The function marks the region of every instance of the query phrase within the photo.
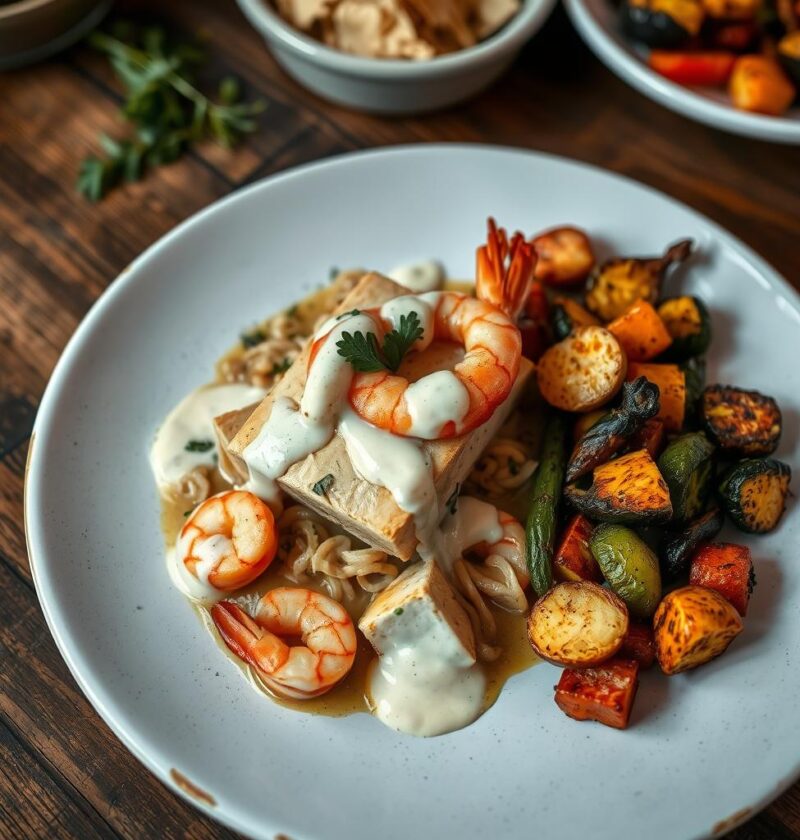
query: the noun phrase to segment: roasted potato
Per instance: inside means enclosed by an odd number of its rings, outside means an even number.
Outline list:
[[[739,57],[736,62],[729,83],[729,92],[735,107],[747,111],[774,116],[782,116],[789,108],[796,97],[797,91],[778,62],[769,56],[752,54]]]
[[[673,514],[667,486],[655,463],[646,450],[640,450],[619,457],[596,468],[593,473],[593,484],[586,490],[576,484],[570,484],[565,487],[564,494],[577,510],[589,517],[601,521],[644,525],[668,521]]]
[[[662,258],[623,258],[610,260],[595,270],[590,278],[585,300],[587,308],[603,321],[611,321],[623,314],[632,304],[639,300],[645,300],[652,304],[657,302],[663,277],[670,266],[683,261],[692,253],[692,240],[684,240],[668,248]]]
[[[617,341],[611,333],[599,326],[576,328],[569,337],[554,345],[541,357],[537,369],[537,378],[540,391],[546,401],[557,408],[573,412],[587,412],[604,404],[614,397],[621,387],[626,371],[626,359]]]
[[[602,524],[595,529],[589,543],[591,551],[609,585],[626,604],[630,613],[639,619],[646,619],[653,615],[661,597],[661,582],[658,558],[644,541],[632,529],[616,524]]]
[[[751,533],[765,533],[775,529],[784,512],[791,478],[791,468],[784,463],[770,458],[762,459],[746,459],[738,463],[727,472],[719,486],[719,493],[726,511],[734,522],[741,530]]]
[[[643,376],[659,387],[660,409],[657,416],[662,420],[666,431],[671,432],[679,431],[683,427],[686,410],[686,381],[685,374],[677,365],[630,362],[626,378],[630,381]]]
[[[534,237],[532,241],[537,257],[535,269],[535,279],[552,286],[567,286],[583,281],[590,273],[595,263],[595,259],[590,240],[584,232],[574,227],[559,227],[544,232]]]
[[[663,672],[668,675],[676,674],[702,665],[724,652],[732,641],[744,627],[739,613],[722,595],[708,588],[690,585],[668,593],[660,603],[654,617],[654,628],[657,659]]]
[[[747,390],[718,384],[706,387],[702,394],[700,407],[703,424],[709,435],[724,452],[745,455],[769,455],[777,448],[782,430],[782,419],[781,412],[775,400],[754,390]]]
[[[580,670],[564,669],[555,691],[555,703],[570,717],[577,720],[591,720],[619,729],[627,727],[638,684],[639,663],[630,659],[617,658],[598,666]]]
[[[550,662],[568,667],[587,667],[599,664],[613,656],[621,646],[629,625],[628,611],[623,601],[608,589],[589,581],[559,583],[536,601],[528,617],[527,630],[529,641],[535,653]]]
[[[691,561],[689,584],[710,588],[722,595],[735,607],[742,617],[746,614],[750,596],[755,586],[755,574],[749,547],[727,543],[711,543],[703,546],[696,552]]]
[[[672,343],[672,338],[665,325],[653,306],[646,299],[635,302],[623,313],[607,325],[607,329],[616,337],[627,357],[631,361],[647,361],[666,351]]]
[[[669,489],[674,518],[679,521],[689,520],[699,515],[705,506],[712,487],[714,447],[702,432],[693,432],[674,439],[666,448],[657,461],[658,467]]]

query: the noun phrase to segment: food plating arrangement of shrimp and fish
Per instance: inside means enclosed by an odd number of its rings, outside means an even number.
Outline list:
[[[215,382],[190,394],[165,418],[150,456],[161,494],[170,576],[197,608],[216,643],[266,696],[292,708],[333,715],[366,710],[393,729],[426,737],[468,726],[489,707],[510,675],[543,660],[562,668],[554,700],[569,717],[627,727],[641,671],[656,664],[666,676],[696,668],[722,654],[742,630],[757,571],[747,545],[715,541],[726,517],[742,532],[762,535],[778,526],[789,492],[790,468],[772,456],[781,440],[782,415],[776,401],[747,385],[706,384],[705,356],[712,338],[712,315],[700,299],[673,289],[694,266],[691,240],[671,244],[661,256],[596,259],[590,237],[572,226],[510,237],[490,219],[487,243],[478,248],[475,282],[448,281],[435,261],[397,268],[388,276],[362,271],[339,272],[330,284],[262,324],[217,363]]]

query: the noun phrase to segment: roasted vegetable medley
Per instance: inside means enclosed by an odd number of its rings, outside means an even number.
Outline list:
[[[757,391],[725,384],[705,384],[705,354],[712,342],[713,316],[701,299],[664,288],[674,267],[691,259],[693,246],[689,239],[672,245],[658,258],[619,257],[596,265],[590,240],[583,232],[571,227],[546,232],[533,239],[546,251],[528,315],[539,390],[548,410],[538,468],[531,485],[527,524],[529,573],[537,599],[528,618],[528,638],[537,655],[564,668],[554,700],[567,715],[620,728],[627,726],[638,682],[638,671],[656,662],[667,676],[700,666],[722,653],[740,631],[756,579],[748,546],[715,542],[727,516],[742,531],[760,535],[776,528],[784,511],[791,478],[790,467],[772,457],[781,440],[782,416],[776,400]],[[683,0],[658,6],[661,14],[680,9],[684,26],[699,29],[701,21],[692,0]],[[675,39],[677,24],[651,18],[647,37]]]
[[[654,71],[676,83],[688,86],[727,88],[733,105],[742,110],[775,116],[783,115],[796,99],[800,88],[800,2],[796,0],[622,0],[619,9],[620,23],[624,32],[639,44],[650,48],[648,64]]]

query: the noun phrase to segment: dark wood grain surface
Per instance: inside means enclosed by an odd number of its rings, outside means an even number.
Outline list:
[[[210,37],[214,73],[236,73],[269,104],[260,132],[232,155],[209,146],[92,206],[76,196],[73,187],[79,160],[94,149],[98,131],[117,131],[119,93],[103,61],[82,46],[40,66],[0,75],[0,768],[0,837],[228,838],[233,836],[168,791],[117,740],[81,694],[54,646],[37,602],[27,558],[22,517],[22,488],[27,445],[36,408],[61,349],[95,299],[135,256],[187,216],[238,187],[297,164],[361,148],[424,141],[470,141],[503,144],[563,154],[628,175],[672,195],[715,219],[758,251],[794,284],[800,288],[800,150],[737,138],[697,125],[644,99],[607,71],[578,40],[560,8],[502,81],[470,104],[428,118],[387,120],[356,114],[325,104],[297,86],[280,71],[232,2],[188,0],[169,3],[136,3],[138,9]],[[800,784],[732,834],[737,840],[800,838]]]

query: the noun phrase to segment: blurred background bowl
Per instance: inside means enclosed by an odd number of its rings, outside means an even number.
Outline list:
[[[0,70],[10,69],[43,59],[73,44],[98,24],[112,5],[112,0],[18,0],[18,2],[0,4]]]
[[[375,59],[351,55],[328,47],[298,31],[279,17],[266,0],[236,0],[250,22],[263,36],[275,59],[291,76],[320,96],[333,102],[368,112],[387,114],[409,114],[431,111],[446,107],[476,94],[491,84],[508,68],[523,46],[543,26],[556,0],[525,0],[518,14],[496,33],[476,46],[428,60],[407,60]]]

